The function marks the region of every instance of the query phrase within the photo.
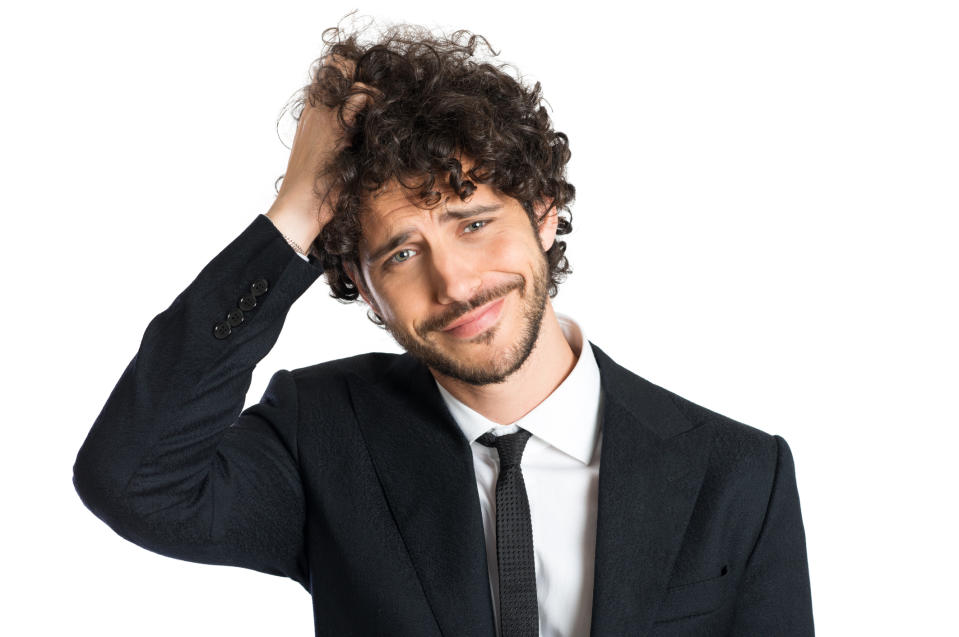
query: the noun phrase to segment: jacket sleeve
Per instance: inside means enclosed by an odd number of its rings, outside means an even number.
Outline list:
[[[793,458],[789,446],[781,436],[773,436],[776,446],[776,467],[766,513],[758,538],[746,565],[742,585],[737,599],[734,627],[730,634],[736,636],[757,636],[776,635],[794,637],[814,636],[814,629],[806,546]]]
[[[241,412],[256,364],[273,348],[292,303],[323,273],[317,259],[300,259],[266,215],[260,215],[208,264],[177,298],[148,324],[138,350],[122,374],[79,451],[73,469],[73,483],[83,503],[119,535],[155,553],[195,562],[236,566],[292,578],[309,590],[303,531],[305,518],[303,490],[298,470],[297,439],[298,408],[295,381],[289,370],[275,372],[260,402]]]

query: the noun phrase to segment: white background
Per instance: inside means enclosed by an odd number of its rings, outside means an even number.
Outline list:
[[[816,626],[819,635],[956,635],[956,512],[957,216],[959,209],[959,26],[954,2],[807,0],[800,2],[685,2],[529,7],[520,3],[368,3],[358,8],[379,23],[404,20],[446,30],[466,28],[483,35],[531,81],[541,80],[556,127],[571,137],[570,181],[578,188],[567,252],[575,272],[561,288],[554,307],[579,319],[590,339],[631,370],[695,402],[786,439],[793,450],[806,530]],[[203,266],[273,201],[275,179],[285,171],[291,129],[275,121],[321,51],[320,32],[355,7],[333,3],[57,2],[3,10],[2,35],[3,322],[4,432],[1,446],[3,635],[312,635],[311,599],[295,582],[242,569],[199,565],[154,555],[120,538],[83,507],[70,482],[75,454],[154,315],[165,309]],[[257,402],[272,372],[368,351],[400,351],[387,334],[366,321],[365,307],[334,302],[322,277],[292,308],[278,344],[256,369],[246,404]]]

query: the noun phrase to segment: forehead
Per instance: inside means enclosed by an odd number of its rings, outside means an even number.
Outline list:
[[[403,187],[394,181],[383,187],[368,199],[362,216],[361,225],[364,244],[392,234],[398,229],[417,220],[425,221],[436,217],[450,208],[489,204],[504,204],[506,199],[488,184],[476,184],[476,190],[465,200],[461,199],[448,183],[437,180],[432,189],[440,193],[439,202],[428,208],[419,196],[420,190]]]

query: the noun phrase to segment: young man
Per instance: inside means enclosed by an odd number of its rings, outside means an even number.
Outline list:
[[[371,47],[351,36],[333,42],[307,89],[288,168],[275,204],[235,238],[147,328],[139,350],[121,377],[77,457],[73,480],[84,503],[120,535],[152,551],[186,560],[244,567],[296,579],[312,594],[317,635],[813,635],[805,540],[792,457],[785,441],[700,407],[623,369],[587,338],[573,318],[554,313],[551,300],[568,267],[558,236],[572,229],[559,215],[575,196],[564,175],[569,153],[564,134],[553,131],[538,95],[496,67],[473,60],[476,40],[436,38],[420,30],[396,27]],[[275,344],[289,308],[322,273],[338,299],[361,299],[407,353],[370,353],[274,374],[260,403],[241,411],[254,367]]]

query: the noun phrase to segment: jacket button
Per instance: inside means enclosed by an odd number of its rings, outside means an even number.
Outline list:
[[[268,289],[268,283],[266,278],[261,277],[252,283],[251,287],[251,291],[254,295],[258,297],[265,293]]]
[[[227,337],[231,332],[231,327],[229,323],[225,321],[223,321],[216,324],[214,330],[214,334],[217,339],[223,339]]]
[[[227,321],[231,327],[235,327],[244,321],[243,311],[237,308],[235,308],[228,313],[227,317]]]
[[[254,308],[257,304],[256,297],[251,293],[245,295],[241,297],[238,303],[239,308],[244,311],[248,311]]]

